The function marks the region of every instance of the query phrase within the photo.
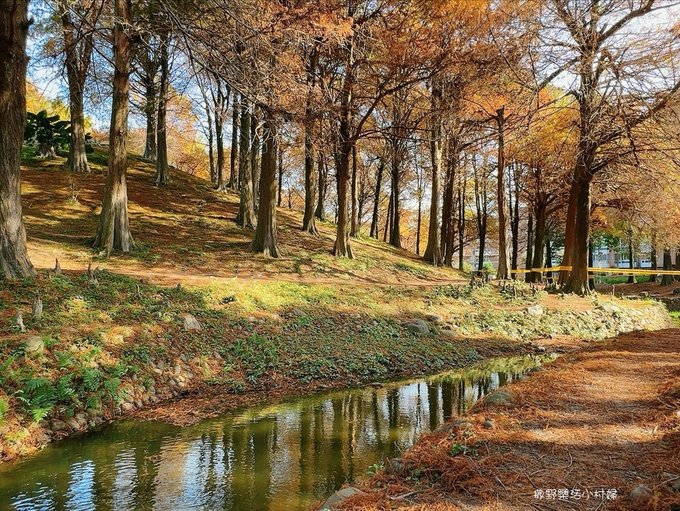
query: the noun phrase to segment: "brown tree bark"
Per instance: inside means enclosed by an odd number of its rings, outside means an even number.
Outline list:
[[[0,277],[10,280],[32,276],[35,272],[28,256],[26,245],[26,235],[22,217],[21,196],[21,153],[26,115],[26,73],[28,58],[26,54],[26,42],[28,30],[30,24],[27,18],[28,4],[27,0],[0,0],[0,174]]]
[[[325,158],[323,153],[319,152],[317,156],[318,176],[318,192],[317,203],[315,213],[315,217],[321,221],[325,221],[325,200],[327,188],[327,171],[325,163]]]
[[[315,214],[317,187],[318,182],[316,172],[316,150],[315,143],[317,122],[314,115],[312,101],[315,85],[316,87],[316,71],[318,60],[318,52],[314,48],[309,57],[307,67],[307,85],[308,89],[307,94],[305,111],[304,134],[304,140],[305,158],[304,162],[305,170],[305,203],[302,230],[314,235],[318,235],[318,231],[315,223]]]
[[[94,243],[95,248],[108,256],[114,249],[125,253],[130,251],[134,244],[129,224],[126,178],[127,166],[127,152],[126,147],[128,128],[129,96],[131,64],[135,44],[128,31],[132,25],[132,9],[131,0],[115,0],[114,5],[113,51],[114,63],[112,110],[109,139],[109,155],[108,172],[99,224]]]
[[[633,232],[629,233],[628,246],[629,265],[629,269],[634,269],[634,262],[633,237],[632,233]],[[636,283],[636,279],[634,273],[627,278],[627,283],[632,284]]]
[[[277,190],[277,156],[278,146],[276,126],[270,112],[264,110],[264,132],[262,136],[263,140],[262,165],[260,176],[260,197],[255,235],[252,245],[254,252],[262,253],[266,256],[276,258],[280,256],[277,240],[276,210]]]
[[[652,270],[658,270],[657,251],[657,236],[656,231],[653,231],[651,239],[650,255],[651,267]],[[657,274],[651,274],[648,282],[657,282]]]
[[[504,149],[505,111],[505,107],[501,107],[496,112],[496,119],[498,128],[497,185],[498,231],[499,229],[499,262],[497,274],[497,278],[502,279],[509,279],[507,249],[507,227],[505,205],[505,153]]]
[[[670,248],[665,248],[663,255],[663,270],[672,270],[672,257]],[[663,275],[661,281],[661,285],[664,286],[672,285],[674,281],[673,275]]]
[[[533,238],[534,234],[533,225],[533,214],[529,212],[527,223],[527,252],[525,264],[525,270],[531,270],[533,265],[533,244],[534,242]],[[533,282],[533,277],[531,272],[527,272],[525,275],[525,282]]]
[[[233,98],[231,143],[230,154],[230,175],[228,185],[229,188],[235,190],[239,188],[239,176],[240,174],[238,170],[239,158],[239,137],[240,105],[241,100],[235,90]]]
[[[261,167],[262,136],[261,135],[262,129],[260,125],[261,120],[258,112],[258,108],[254,107],[252,111],[251,118],[251,168],[252,176],[253,198],[253,206],[255,213],[257,213],[259,202],[259,191]]]
[[[239,168],[241,185],[240,192],[240,202],[238,215],[236,221],[241,227],[253,228],[255,224],[255,216],[253,198],[253,191],[251,161],[251,116],[250,105],[242,97],[241,112],[240,139],[239,160]]]
[[[359,210],[357,192],[358,194],[357,181],[358,176],[357,169],[357,149],[355,144],[352,150],[352,169],[351,192],[351,218],[350,235],[354,238],[359,238]]]
[[[167,110],[169,86],[169,35],[167,31],[163,31],[160,36],[160,79],[158,105],[157,138],[157,146],[156,175],[155,182],[157,186],[164,186],[170,183],[170,175],[168,158],[167,137]]]
[[[432,119],[430,150],[431,163],[432,167],[432,176],[430,210],[428,233],[428,241],[423,258],[435,266],[439,266],[442,262],[442,258],[440,236],[440,222],[439,218],[440,200],[440,182],[442,151],[442,124],[440,110],[442,94],[441,88],[437,80],[433,82],[431,95]]]
[[[63,29],[65,61],[69,93],[70,121],[70,141],[69,154],[65,165],[68,170],[80,173],[86,173],[90,171],[87,159],[85,135],[83,98],[85,82],[90,64],[93,46],[92,40],[94,32],[76,34],[76,28],[73,22],[69,4],[62,0],[59,4]],[[98,16],[98,9],[92,6],[93,17]]]
[[[378,168],[376,178],[376,185],[373,200],[373,210],[370,231],[370,236],[376,239],[379,237],[379,207],[382,182],[385,164],[384,162],[384,158],[380,157],[378,164]]]
[[[145,147],[143,157],[148,160],[155,161],[157,156],[157,100],[157,90],[158,86],[156,80],[159,68],[158,59],[155,50],[149,49],[141,58],[141,80],[145,90],[145,99],[144,112],[146,120],[146,130]]]
[[[284,174],[283,161],[283,148],[279,143],[278,152],[278,178],[277,201],[277,206],[281,208],[282,200],[283,175]]]

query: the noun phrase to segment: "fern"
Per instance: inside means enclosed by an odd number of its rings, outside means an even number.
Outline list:
[[[102,380],[104,375],[101,370],[97,369],[87,368],[83,370],[82,376],[85,390],[92,392],[96,391],[101,385]]]
[[[34,422],[38,423],[42,421],[49,413],[52,409],[54,405],[48,405],[50,406],[38,407],[31,409],[31,414]]]
[[[9,410],[9,404],[7,400],[3,398],[0,398],[0,423],[1,425],[3,421],[5,416]]]

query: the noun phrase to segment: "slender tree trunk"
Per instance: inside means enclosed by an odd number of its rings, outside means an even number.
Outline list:
[[[543,262],[544,249],[546,238],[546,206],[543,202],[539,200],[535,208],[535,219],[534,242],[533,259],[532,268],[542,268],[544,261]],[[540,280],[540,274],[536,273],[531,273],[532,277],[530,282],[536,282]]]
[[[379,221],[379,207],[383,173],[385,165],[383,158],[379,158],[378,167],[376,178],[376,185],[373,203],[373,210],[370,231],[370,236],[378,240],[379,235],[378,231],[379,229],[378,225]]]
[[[634,258],[633,241],[632,232],[629,236],[628,242],[629,270],[634,270],[634,263],[633,256]],[[627,283],[632,284],[636,283],[635,275],[633,274],[627,278]]]
[[[167,31],[163,31],[160,37],[160,80],[158,106],[157,141],[156,176],[155,182],[157,186],[164,186],[170,183],[170,178],[167,143],[167,112],[169,81],[169,35]]]
[[[422,205],[423,197],[422,184],[420,184],[417,192],[418,198],[417,228],[416,237],[416,255],[420,255],[421,228],[422,220]]]
[[[26,54],[26,42],[29,24],[27,17],[28,2],[23,0],[0,0],[0,174],[0,277],[10,280],[31,276],[35,273],[28,256],[26,245],[26,235],[22,217],[21,196],[21,153],[26,115],[26,73],[28,58]]]
[[[231,142],[230,155],[230,176],[228,184],[229,188],[234,190],[238,189],[239,173],[238,165],[239,163],[239,134],[240,106],[241,100],[236,92],[234,92],[233,101]]]
[[[129,85],[130,66],[134,50],[134,45],[125,29],[132,24],[132,9],[131,0],[115,0],[114,6],[115,20],[113,34],[113,44],[114,66],[111,122],[109,137],[109,164],[101,214],[94,243],[94,247],[107,255],[116,250],[126,253],[130,251],[134,244],[130,230],[128,214],[128,201],[126,180],[127,164],[127,152],[126,147],[128,127],[129,99]]]
[[[393,215],[392,211],[393,209],[393,195],[391,189],[390,192],[388,205],[384,228],[383,237],[383,242],[387,242],[388,233],[390,232],[390,228]]]
[[[533,246],[534,242],[533,238],[534,234],[533,227],[533,215],[529,212],[527,223],[527,252],[525,264],[525,270],[532,270],[533,256]],[[530,271],[525,274],[525,282],[533,282],[533,275]]]
[[[240,138],[240,151],[239,170],[241,174],[240,202],[239,211],[237,218],[237,222],[241,227],[253,228],[255,224],[255,217],[253,197],[253,192],[252,173],[251,166],[252,162],[251,153],[251,117],[250,106],[242,98],[241,113]]]
[[[431,97],[432,115],[432,122],[430,148],[430,154],[432,169],[432,176],[430,210],[428,233],[428,241],[423,258],[435,266],[441,265],[442,261],[439,212],[440,206],[440,183],[442,152],[442,124],[440,110],[442,95],[441,87],[438,80],[433,80]]]
[[[217,180],[215,161],[214,148],[214,139],[213,122],[211,112],[207,102],[206,103],[206,114],[208,130],[208,142],[209,164],[210,175],[211,183],[216,184]]]
[[[224,181],[224,168],[225,164],[223,131],[224,127],[224,98],[220,83],[218,80],[217,89],[217,93],[214,98],[215,112],[215,129],[216,159],[215,185],[218,190]]]
[[[455,187],[457,176],[458,150],[457,137],[452,137],[448,143],[448,152],[446,177],[443,197],[440,244],[441,244],[441,255],[443,259],[443,263],[448,266],[452,265],[453,248],[450,243],[454,229],[455,191]]]
[[[157,101],[156,78],[157,67],[156,63],[149,60],[146,64],[144,72],[145,98],[145,103],[144,112],[146,119],[146,132],[145,147],[143,157],[151,161],[155,161],[157,156],[157,134],[156,132],[157,128],[156,124],[157,120]]]
[[[509,205],[511,214],[510,224],[511,224],[512,243],[511,264],[511,270],[515,270],[518,269],[519,259],[519,225],[520,221],[519,202],[520,192],[517,173],[516,164],[513,167],[513,172],[512,174],[515,191],[514,204],[512,200],[512,185],[510,188],[511,192],[510,195],[511,200]],[[512,278],[517,279],[518,275],[513,273]]]
[[[325,164],[325,159],[323,154],[320,151],[317,156],[318,160],[317,164],[318,168],[318,193],[317,204],[315,213],[315,217],[321,221],[325,221],[325,199],[327,188],[327,174]]]
[[[260,164],[260,148],[261,142],[259,128],[260,119],[258,114],[257,107],[253,107],[251,118],[251,123],[250,127],[251,133],[251,167],[253,191],[253,206],[256,213],[257,210],[259,196],[259,188]]]
[[[458,269],[463,272],[464,266],[464,252],[466,223],[466,202],[467,180],[467,174],[464,167],[459,174],[460,176],[458,190],[458,198],[457,202],[458,206],[458,213],[457,217],[458,225]]]
[[[277,201],[277,206],[281,208],[282,200],[283,174],[283,148],[280,144],[278,147],[278,178]]]
[[[499,240],[499,263],[497,277],[500,279],[509,279],[507,249],[507,229],[505,205],[505,164],[504,141],[505,115],[505,108],[503,107],[497,110],[498,136],[498,162],[497,197]]]
[[[352,203],[351,208],[351,220],[350,235],[354,238],[359,238],[359,212],[357,192],[357,149],[355,145],[352,150],[352,170],[351,193],[351,199]]]
[[[305,111],[304,134],[305,164],[305,203],[302,230],[314,235],[318,235],[318,231],[315,224],[315,208],[317,204],[316,198],[317,190],[316,167],[315,163],[316,155],[315,141],[316,135],[316,120],[314,116],[312,100],[314,91],[316,84],[316,72],[318,57],[318,53],[315,48],[311,53],[307,65],[307,85],[308,89],[307,93]]]
[[[655,230],[652,234],[650,255],[651,267],[652,270],[658,270],[657,251],[657,236]],[[649,282],[657,282],[657,275],[653,273],[654,274],[650,275]]]
[[[594,252],[592,240],[589,241],[588,254],[588,263],[589,267],[593,267],[594,263]],[[595,281],[593,276],[592,273],[589,277],[589,281],[588,285],[590,290],[593,291],[595,290]]]
[[[70,104],[70,143],[69,154],[66,164],[66,168],[72,171],[81,173],[90,171],[87,159],[84,122],[83,98],[85,81],[90,63],[92,50],[92,36],[85,34],[78,40],[72,20],[69,5],[62,1],[60,5],[64,39],[64,49]]]
[[[252,246],[255,252],[262,253],[266,256],[276,258],[280,256],[280,252],[277,243],[276,207],[277,191],[277,156],[278,146],[276,126],[270,112],[264,111],[265,128],[262,136],[263,140],[262,165],[260,176],[261,182],[259,188],[261,194],[259,204],[256,230]]]

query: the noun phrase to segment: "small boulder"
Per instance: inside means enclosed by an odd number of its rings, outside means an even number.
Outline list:
[[[429,334],[430,331],[428,325],[423,320],[418,319],[407,322],[405,325],[407,329],[412,332],[420,335],[424,335]]]
[[[647,486],[643,484],[639,484],[630,492],[629,497],[631,501],[635,507],[634,509],[644,509],[648,506],[651,501],[653,497],[653,493],[651,489]]]
[[[131,412],[136,409],[135,408],[134,404],[130,402],[123,402],[121,406],[123,412]]]
[[[66,430],[68,426],[67,425],[64,421],[58,420],[53,420],[51,424],[51,427],[52,431],[56,432]]]
[[[673,289],[673,294],[678,295],[680,295],[680,287]]]
[[[398,475],[402,474],[404,470],[404,466],[402,460],[398,458],[388,460],[385,466],[385,473],[389,475]]]
[[[198,331],[202,330],[201,324],[198,321],[193,315],[187,313],[182,315],[183,325],[184,329],[188,331]]]
[[[484,399],[484,407],[508,407],[513,405],[515,401],[514,396],[509,391],[501,390],[497,390],[487,395]]]
[[[442,316],[435,314],[426,314],[425,317],[427,320],[433,322],[438,323],[443,321],[443,320]]]
[[[650,294],[650,293],[646,291],[642,291],[644,292],[639,293],[639,297],[642,298],[649,298]]]
[[[25,349],[26,353],[42,353],[44,349],[44,342],[40,336],[30,336],[25,342]]]
[[[536,305],[531,306],[526,309],[527,314],[534,317],[539,317],[543,315],[544,314],[544,310],[543,309],[540,305],[536,304]]]
[[[362,495],[366,493],[358,489],[353,487],[348,487],[337,491],[327,499],[321,508],[321,511],[328,510],[332,510],[334,507],[339,505],[348,499],[356,495]]]
[[[495,428],[495,424],[491,418],[487,417],[486,417],[483,423],[483,427],[486,429],[493,429]]]

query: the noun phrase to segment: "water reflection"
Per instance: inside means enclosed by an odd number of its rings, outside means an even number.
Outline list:
[[[255,408],[183,429],[151,422],[129,422],[114,424],[99,432],[64,442],[20,463],[0,465],[0,509],[31,510],[147,509],[162,510],[194,509],[255,510],[287,511],[307,508],[347,482],[364,476],[370,466],[397,455],[425,431],[434,429],[453,416],[461,413],[489,391],[515,379],[543,361],[535,356],[494,360],[482,366],[420,380],[314,396],[275,406]]]

